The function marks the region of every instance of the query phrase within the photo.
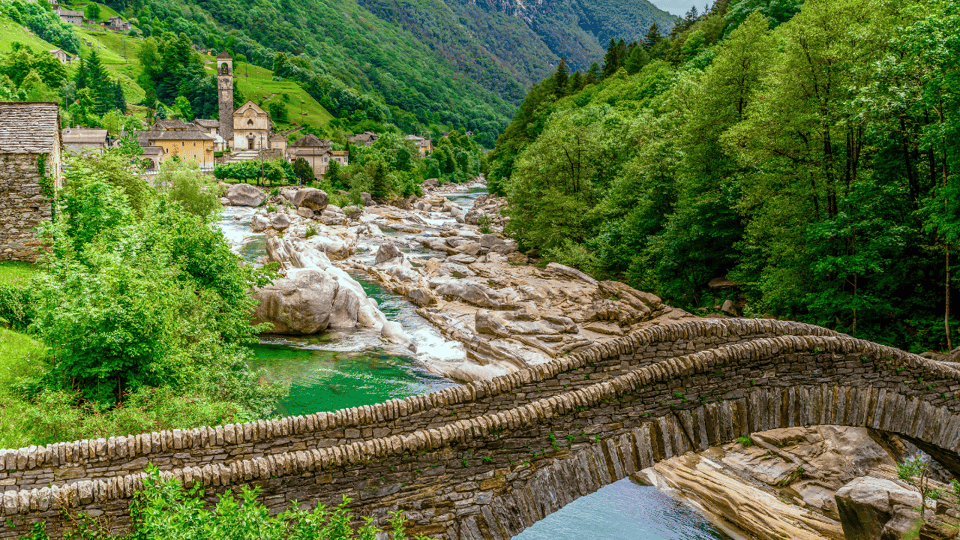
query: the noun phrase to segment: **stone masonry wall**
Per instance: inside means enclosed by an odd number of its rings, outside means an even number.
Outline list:
[[[648,334],[637,342],[626,339],[587,352],[583,358],[562,360],[542,371],[537,383],[530,374],[493,381],[499,391],[488,393],[505,406],[488,408],[483,415],[451,418],[430,428],[351,440],[329,447],[308,446],[229,462],[219,460],[164,472],[187,483],[202,483],[210,500],[239,483],[261,487],[265,505],[278,512],[295,500],[305,503],[337,503],[344,493],[355,499],[354,508],[378,518],[393,509],[405,509],[412,531],[447,538],[508,538],[573,499],[663,458],[725,442],[753,431],[797,425],[827,424],[865,426],[896,433],[954,455],[960,450],[960,371],[898,350],[843,336],[784,336],[751,340],[622,370],[619,374],[589,384],[544,397],[542,389],[559,374],[613,360],[630,364],[650,343]],[[48,487],[7,491],[2,496],[2,517],[15,525],[0,532],[0,539],[25,533],[34,521],[48,519],[48,531],[59,534],[58,508],[80,509],[109,519],[118,531],[127,525],[126,510],[133,492],[141,487],[143,472]],[[374,422],[368,412],[346,415],[343,429],[359,429],[364,422]],[[713,328],[735,328],[771,331],[771,323],[730,323]],[[697,335],[695,324],[659,329],[666,335]],[[514,405],[521,388],[527,388],[525,403]]]
[[[34,261],[37,257],[36,248],[40,245],[34,234],[34,228],[42,222],[50,220],[52,211],[50,200],[42,194],[38,166],[38,156],[34,154],[0,154],[0,261]]]
[[[353,442],[439,427],[453,420],[477,417],[592,385],[630,370],[672,357],[744,341],[785,334],[804,335],[840,335],[815,326],[759,320],[702,320],[664,327],[655,327],[558,361],[487,382],[476,382],[432,394],[340,411],[250,423],[55,444],[49,446],[0,451],[0,491],[36,488],[139,472],[150,462],[162,470],[217,463],[225,464],[277,453],[336,446]]]

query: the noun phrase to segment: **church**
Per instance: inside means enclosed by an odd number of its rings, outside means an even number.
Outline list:
[[[255,151],[272,149],[285,150],[285,138],[282,147],[279,142],[279,138],[272,134],[270,117],[268,113],[250,100],[234,112],[233,105],[233,60],[225,50],[217,56],[217,72],[220,131],[221,135],[230,145],[233,151]]]

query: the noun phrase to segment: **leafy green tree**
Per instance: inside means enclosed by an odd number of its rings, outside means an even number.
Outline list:
[[[391,182],[388,177],[389,170],[386,164],[381,161],[373,161],[367,165],[367,171],[370,178],[370,193],[373,198],[381,200],[387,198],[392,190]]]
[[[192,105],[189,100],[183,96],[178,96],[174,101],[174,107],[178,114],[184,121],[189,122],[194,118]]]
[[[195,162],[177,162],[173,160],[168,160],[161,164],[159,173],[155,178],[155,183],[167,196],[168,200],[178,203],[186,212],[205,219],[221,207],[215,185],[207,181]]]
[[[296,159],[293,164],[294,173],[300,185],[305,185],[315,180],[315,174],[313,169],[305,159],[301,157]],[[331,165],[338,162],[334,161]],[[328,166],[328,174],[330,170]]]
[[[84,18],[90,20],[95,21],[99,21],[101,12],[100,5],[95,2],[89,2],[84,9]]]

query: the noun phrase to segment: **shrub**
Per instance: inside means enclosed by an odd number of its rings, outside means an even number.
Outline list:
[[[737,442],[742,446],[745,447],[750,447],[754,445],[755,444],[751,437],[749,436],[741,436],[737,438]]]
[[[157,186],[166,191],[169,200],[179,203],[187,212],[205,218],[220,207],[219,196],[219,188],[205,179],[197,164],[193,163],[177,163],[167,159],[161,166],[160,172],[157,176]]]
[[[0,319],[4,319],[13,330],[24,332],[31,323],[35,315],[35,307],[32,288],[24,286],[20,287],[8,284],[0,283]]]
[[[358,526],[354,525],[358,520],[347,507],[352,500],[344,496],[342,503],[332,508],[319,505],[311,510],[301,510],[297,504],[273,517],[258,499],[260,488],[241,487],[237,498],[235,491],[229,491],[209,510],[200,489],[186,490],[176,478],[163,479],[156,467],[150,465],[147,470],[148,474],[143,480],[144,489],[136,493],[129,509],[132,531],[121,539],[133,540],[333,540],[389,538],[393,540],[408,540],[404,526],[405,520],[401,512],[391,512],[387,530],[381,530],[373,526],[368,517]],[[117,538],[104,531],[105,523],[82,513],[74,519],[75,525],[64,534],[64,538],[81,538],[89,540],[105,540]],[[50,540],[42,523],[36,526],[29,540]],[[419,534],[414,540],[431,540]]]

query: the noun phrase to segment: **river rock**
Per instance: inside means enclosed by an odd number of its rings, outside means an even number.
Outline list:
[[[375,257],[375,265],[379,265],[398,257],[404,257],[403,253],[392,243],[380,245]]]
[[[331,211],[329,207],[321,212],[320,218],[321,222],[328,226],[335,225],[346,225],[349,221],[344,213]]]
[[[879,540],[883,538],[901,538],[901,533],[906,531],[889,530],[888,524],[899,513],[909,513],[913,516],[897,520],[893,528],[897,529],[903,526],[898,524],[905,522],[911,524],[920,518],[920,514],[912,509],[921,505],[921,495],[916,491],[902,486],[890,480],[870,477],[859,477],[836,491],[836,502],[846,540]]]
[[[623,336],[624,332],[618,324],[614,322],[598,321],[594,321],[584,325],[584,329],[602,334],[618,336]]]
[[[344,214],[350,219],[353,220],[358,219],[363,213],[363,209],[354,205],[350,205],[343,209]]]
[[[599,285],[598,281],[586,274],[576,269],[553,262],[547,265],[546,269],[571,278],[581,280],[593,285]]]
[[[311,209],[307,207],[299,207],[296,214],[306,219],[315,219],[315,212]]]
[[[280,188],[279,192],[281,197],[282,197],[288,202],[295,205],[294,201],[298,191],[297,189],[285,188]]]
[[[431,189],[439,187],[440,183],[438,178],[430,178],[423,181],[421,185],[424,189]]]
[[[321,211],[325,209],[328,204],[328,195],[322,190],[314,188],[303,188],[297,191],[294,197],[293,204],[298,207],[306,207],[316,211]]]
[[[480,253],[481,247],[480,243],[474,242],[470,242],[457,246],[455,249],[461,253],[471,256],[476,256]]]
[[[259,213],[252,216],[250,225],[251,229],[255,232],[261,232],[270,227],[270,221],[267,217]]]
[[[361,196],[363,203],[364,207],[371,207],[376,205],[376,204],[370,193],[365,192],[361,192]]]
[[[339,286],[338,282],[321,270],[307,269],[294,269],[289,271],[286,277],[256,291],[254,296],[259,302],[254,314],[254,324],[269,323],[273,326],[267,332],[279,334],[308,335],[322,332],[328,328],[332,311]]]
[[[450,212],[452,217],[459,223],[464,223],[465,213],[458,205],[452,205]]]
[[[408,296],[413,303],[419,307],[429,307],[437,304],[437,300],[435,296],[427,290],[420,288],[416,288],[409,292]]]
[[[266,194],[255,187],[248,184],[234,184],[228,189],[225,196],[233,206],[240,206],[257,207],[261,205],[266,198]]]
[[[480,307],[497,309],[503,307],[503,300],[498,292],[484,285],[470,281],[451,281],[439,285],[436,289],[437,294],[451,299],[458,300]]]
[[[467,265],[475,263],[477,260],[476,258],[470,255],[463,253],[459,254],[448,257],[446,260],[450,262],[463,265]]]
[[[271,216],[270,221],[270,227],[279,231],[283,231],[290,227],[291,223],[290,218],[286,214],[282,213],[276,213]]]

